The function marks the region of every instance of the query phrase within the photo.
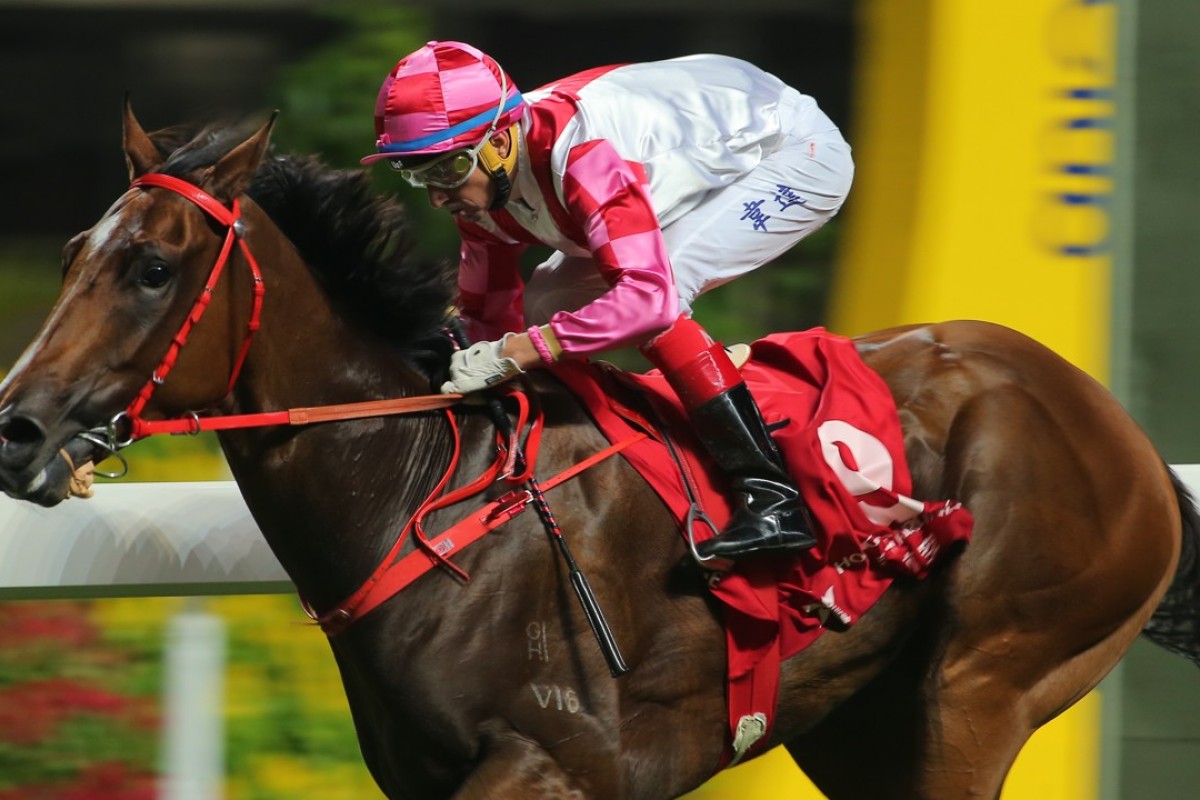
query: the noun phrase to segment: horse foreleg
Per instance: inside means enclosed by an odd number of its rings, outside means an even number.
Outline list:
[[[586,791],[565,772],[551,755],[537,743],[513,730],[508,729],[488,735],[482,760],[453,796],[451,800],[589,800],[603,795]]]

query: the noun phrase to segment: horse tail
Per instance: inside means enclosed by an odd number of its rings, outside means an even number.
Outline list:
[[[1186,657],[1200,666],[1200,516],[1192,494],[1174,471],[1168,468],[1181,513],[1182,523],[1182,539],[1179,563],[1174,578],[1161,602],[1142,631],[1147,638],[1170,652]]]

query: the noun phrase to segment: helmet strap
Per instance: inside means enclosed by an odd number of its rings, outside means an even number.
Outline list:
[[[501,167],[498,171],[491,173],[496,191],[494,200],[489,207],[489,210],[494,211],[502,208],[506,205],[511,193],[512,186],[511,181],[505,170]]]
[[[494,199],[488,210],[498,210],[506,204],[511,194],[512,187],[511,176],[517,157],[518,138],[517,133],[518,127],[515,123],[509,130],[509,154],[502,158],[489,139],[480,149],[479,156],[480,161],[487,173],[493,178],[496,191]]]

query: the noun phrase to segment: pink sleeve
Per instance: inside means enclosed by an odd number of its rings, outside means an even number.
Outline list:
[[[461,221],[458,225],[461,238],[460,261],[458,273],[459,305],[466,324],[468,334],[472,341],[497,339],[509,332],[524,330],[523,296],[524,284],[519,271],[519,258],[526,245],[503,243],[491,238],[485,230]]]
[[[583,355],[639,345],[666,329],[678,315],[679,302],[668,254],[640,165],[627,164],[606,140],[594,140],[577,147],[569,154],[563,182],[565,205],[586,236],[587,245],[600,271],[613,288],[591,303],[573,312],[561,311],[551,317],[550,325],[565,354]]]

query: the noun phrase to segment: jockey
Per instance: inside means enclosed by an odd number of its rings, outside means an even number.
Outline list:
[[[849,191],[854,169],[848,144],[813,100],[745,61],[713,54],[594,68],[523,95],[494,59],[468,44],[432,41],[399,61],[382,83],[375,109],[377,151],[362,162],[385,161],[413,186],[426,188],[431,205],[453,214],[462,241],[458,279],[461,310],[475,345],[454,354],[443,392],[474,392],[536,367],[636,345],[679,395],[702,443],[729,477],[738,499],[730,524],[717,536],[697,545],[702,559],[801,550],[814,546],[807,511],[754,401],[727,353],[690,316],[694,298],[777,257],[836,214]],[[556,250],[523,284],[518,256],[531,243]]]

